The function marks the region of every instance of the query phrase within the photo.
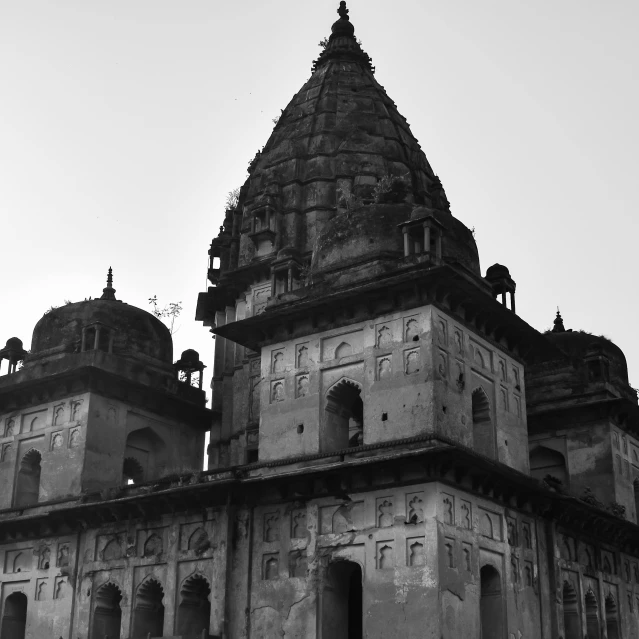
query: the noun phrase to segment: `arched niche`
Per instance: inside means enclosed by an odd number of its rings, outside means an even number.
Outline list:
[[[586,594],[584,600],[585,605],[586,627],[586,634],[588,639],[601,639],[598,604],[594,591],[590,590]]]
[[[475,451],[488,457],[495,458],[495,440],[494,425],[491,418],[491,410],[489,398],[485,391],[482,387],[477,387],[472,393],[471,397],[472,407],[473,447]]]
[[[195,574],[186,579],[180,589],[176,623],[176,634],[184,639],[200,639],[204,631],[208,633],[210,625],[211,604],[209,599],[211,591],[210,585],[206,578],[199,574]]]
[[[146,481],[154,479],[160,476],[167,464],[167,457],[168,453],[166,444],[153,428],[147,426],[134,430],[127,435],[124,459],[136,460],[138,465],[135,470],[139,473],[139,468],[143,469],[141,475]]]
[[[329,388],[326,394],[323,426],[320,439],[320,452],[329,452],[363,444],[364,427],[363,420],[363,403],[361,393],[361,386],[356,382],[347,378],[343,378]]]
[[[121,621],[122,613],[120,605],[122,598],[122,594],[119,588],[112,582],[103,585],[95,591],[93,598],[93,617],[91,625],[91,630],[90,639],[120,639],[121,635]]]
[[[605,611],[607,634],[607,639],[620,639],[619,618],[618,609],[616,601],[612,594],[609,594],[605,600]]]
[[[363,639],[363,580],[362,569],[358,563],[350,561],[338,561],[328,565],[321,588],[319,600],[319,606],[320,630],[319,639]]]
[[[480,571],[480,613],[481,635],[481,639],[504,639],[504,596],[501,581],[501,577],[499,571],[494,567],[490,565],[484,565]]]
[[[562,592],[564,631],[564,635],[565,639],[582,639],[581,624],[577,593],[572,585],[568,581],[564,581]]]
[[[542,480],[549,476],[560,480],[566,487],[568,484],[568,475],[565,457],[561,452],[540,445],[532,449],[530,453],[530,470],[531,476],[537,479]]]
[[[28,600],[25,594],[21,592],[14,592],[7,597],[4,603],[4,607],[1,626],[0,627],[0,636],[3,639],[25,639],[27,614]]]
[[[155,578],[148,578],[138,588],[135,599],[133,613],[132,639],[146,639],[149,637],[162,637],[164,626],[164,607],[163,603],[164,593],[162,586]]]
[[[15,495],[15,506],[27,506],[38,503],[40,490],[41,464],[42,457],[40,452],[35,449],[30,449],[21,459],[17,476]]]

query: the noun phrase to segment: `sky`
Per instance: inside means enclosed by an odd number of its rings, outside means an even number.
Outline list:
[[[113,267],[117,299],[151,310],[147,299],[156,295],[161,305],[180,301],[184,310],[176,322],[175,359],[185,348],[196,348],[211,374],[214,342],[208,330],[194,320],[197,293],[206,289],[207,250],[222,221],[227,193],[245,182],[248,163],[268,139],[275,119],[309,77],[311,65],[336,18],[337,0],[295,2],[279,0],[55,0],[0,0],[0,288],[2,299],[0,342],[17,335],[29,348],[33,326],[49,307],[100,295],[109,265]],[[550,328],[558,305],[567,327],[606,335],[625,350],[632,386],[639,386],[639,342],[635,336],[639,192],[636,185],[639,172],[638,3],[634,0],[447,0],[349,0],[348,5],[356,33],[376,67],[376,76],[406,118],[445,188],[454,215],[475,230],[483,272],[496,261],[507,266],[517,283],[517,313],[538,330]]]

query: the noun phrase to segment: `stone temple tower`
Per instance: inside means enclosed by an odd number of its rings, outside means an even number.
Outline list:
[[[0,496],[0,507],[23,506],[120,486],[124,477],[131,482],[147,481],[171,472],[197,471],[201,468],[202,450],[208,412],[204,408],[204,392],[190,385],[179,384],[173,360],[172,338],[167,327],[150,313],[116,300],[110,268],[107,285],[100,298],[66,305],[47,312],[34,328],[30,354],[24,353],[24,367],[0,380],[0,408],[3,443],[0,474],[5,489]]]
[[[608,339],[566,329],[558,315],[553,332],[539,333],[515,313],[516,282],[505,265],[493,264],[482,274],[473,234],[451,211],[444,189],[404,120],[375,77],[371,60],[358,43],[344,1],[330,37],[308,80],[284,111],[269,140],[250,165],[249,176],[210,249],[209,288],[199,296],[197,315],[216,334],[212,410],[204,409],[199,355],[187,350],[173,365],[171,335],[155,317],[116,300],[110,278],[101,298],[50,310],[35,327],[30,354],[15,337],[0,352],[10,367],[0,381],[2,503],[0,507],[0,638],[133,639],[158,636],[167,639],[389,639],[508,639],[616,639],[639,636],[639,413],[622,351]],[[211,428],[207,471],[201,471],[203,432]]]
[[[314,64],[312,76],[284,110],[268,142],[252,162],[236,208],[228,211],[223,228],[211,246],[210,289],[199,297],[198,316],[217,333],[212,403],[223,415],[211,434],[210,467],[271,460],[303,454],[325,454],[356,446],[441,435],[524,472],[528,465],[523,366],[517,343],[532,330],[514,314],[514,281],[510,308],[494,300],[496,285],[481,276],[477,248],[471,231],[451,214],[445,191],[402,116],[375,77],[372,62],[356,40],[346,7],[342,6],[326,48]]]

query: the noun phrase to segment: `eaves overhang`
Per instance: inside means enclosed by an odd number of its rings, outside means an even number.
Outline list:
[[[139,519],[146,520],[196,510],[234,506],[254,507],[266,503],[304,503],[309,500],[330,497],[340,503],[348,502],[352,493],[437,481],[532,515],[554,520],[560,525],[577,530],[602,543],[613,544],[629,554],[639,554],[639,527],[574,497],[555,492],[536,480],[499,462],[487,458],[440,435],[425,435],[395,441],[358,447],[321,455],[309,455],[150,482],[144,485],[111,490],[109,494],[120,493],[116,498],[103,498],[109,491],[84,496],[79,500],[38,505],[34,508],[0,510],[0,541],[25,539],[84,530]]]
[[[155,387],[142,384],[94,366],[83,366],[56,373],[0,386],[0,413],[20,410],[38,404],[57,400],[87,392],[95,392],[103,396],[142,407],[147,407],[150,411],[175,418],[203,431],[209,430],[216,412],[179,396],[179,382],[176,382],[178,393],[172,393],[160,387]],[[187,391],[198,391],[188,387]]]
[[[384,313],[413,308],[421,305],[432,304],[483,334],[488,340],[516,351],[521,359],[538,361],[557,358],[560,352],[539,332],[514,313],[491,297],[472,275],[450,264],[432,267],[424,264],[416,264],[409,268],[370,280],[328,291],[320,285],[308,289],[306,296],[284,304],[273,305],[261,314],[214,328],[212,332],[255,351],[266,345],[308,335],[337,326],[344,326],[372,318]]]

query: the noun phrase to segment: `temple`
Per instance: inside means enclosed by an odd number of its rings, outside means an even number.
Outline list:
[[[49,310],[34,328],[30,352],[13,336],[0,352],[0,502],[1,638],[132,639],[150,637],[190,639],[381,639],[391,637],[461,639],[615,639],[639,637],[639,410],[622,351],[607,338],[567,328],[558,309],[552,330],[540,333],[516,313],[516,282],[506,266],[494,263],[482,274],[474,233],[453,215],[445,190],[403,117],[376,78],[372,60],[359,44],[344,1],[308,80],[284,110],[267,142],[249,165],[249,175],[209,250],[208,289],[199,295],[196,318],[215,335],[210,409],[201,386],[204,364],[192,349],[174,361],[171,333],[156,317],[116,299],[111,270],[102,297]],[[204,470],[204,433],[211,433]]]

